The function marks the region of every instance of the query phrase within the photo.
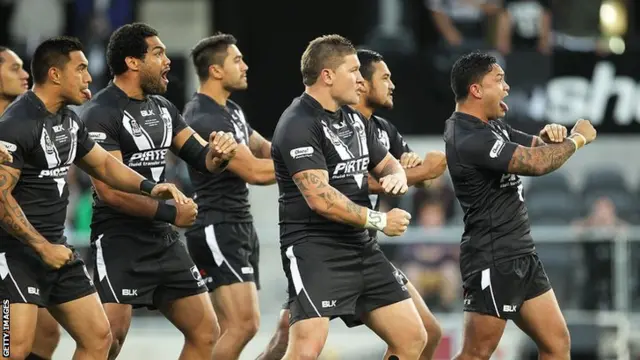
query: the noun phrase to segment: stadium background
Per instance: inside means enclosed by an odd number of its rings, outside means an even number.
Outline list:
[[[299,58],[308,41],[319,35],[336,32],[351,39],[356,45],[377,50],[385,56],[397,88],[394,94],[396,109],[382,114],[394,122],[417,153],[443,148],[442,125],[454,107],[447,73],[457,55],[475,48],[495,52],[505,68],[510,86],[508,122],[518,129],[534,133],[551,121],[571,126],[579,116],[593,120],[599,132],[598,140],[575,156],[558,173],[525,181],[525,195],[539,252],[556,291],[572,335],[573,359],[640,359],[640,227],[639,183],[640,167],[640,69],[637,65],[640,6],[633,0],[547,0],[517,0],[327,0],[321,1],[171,0],[0,0],[0,44],[13,48],[28,63],[32,52],[42,38],[62,34],[77,36],[84,42],[93,77],[92,92],[98,92],[109,79],[103,52],[110,33],[121,24],[143,20],[158,29],[172,61],[168,96],[180,109],[196,88],[196,78],[189,65],[188,51],[198,39],[220,31],[234,34],[249,66],[249,90],[231,97],[242,105],[252,126],[269,139],[282,110],[303,90],[299,72]],[[399,200],[388,200],[387,206],[400,206],[413,213],[413,228],[402,238],[382,239],[389,257],[407,273],[444,326],[444,337],[436,359],[450,359],[458,348],[462,331],[461,292],[457,258],[462,216],[446,175],[431,190],[416,192]],[[261,240],[261,329],[241,358],[254,359],[271,336],[286,291],[278,250],[277,189],[273,187],[251,187],[253,212]],[[155,313],[137,311],[120,359],[176,359],[183,340],[178,331]],[[349,330],[335,320],[322,359],[379,359],[385,346],[364,327]],[[74,245],[87,249],[91,208],[90,184],[84,175],[72,171],[69,181],[72,195],[66,231]],[[535,359],[532,344],[510,324],[494,359]],[[187,192],[191,191],[182,163],[173,161],[168,176]],[[70,359],[74,342],[65,334],[54,359]],[[445,32],[440,25],[450,20],[459,33]],[[550,19],[550,28],[538,26]]]

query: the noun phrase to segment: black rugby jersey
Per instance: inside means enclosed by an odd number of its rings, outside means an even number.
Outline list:
[[[372,115],[369,121],[369,126],[372,127],[372,131],[375,133],[378,140],[388,151],[393,157],[399,160],[403,154],[412,151],[402,136],[394,125],[384,118]],[[380,196],[377,194],[370,194],[369,196],[372,208],[377,211],[380,209]],[[377,230],[370,230],[370,234],[373,238],[377,236]]]
[[[48,112],[44,104],[33,91],[28,91],[13,102],[0,118],[0,142],[12,153],[13,162],[4,165],[21,170],[21,176],[12,193],[28,220],[40,234],[52,243],[65,243],[64,228],[69,192],[66,183],[68,170],[75,160],[81,159],[96,145],[89,137],[85,126],[79,119],[76,113],[64,106],[56,115]],[[0,228],[0,252],[12,247],[26,246]]]
[[[301,171],[315,169],[327,170],[329,177],[329,184],[360,206],[369,207],[368,187],[367,180],[368,172],[384,159],[387,153],[386,149],[377,141],[376,137],[359,113],[344,107],[333,113],[325,110],[314,98],[306,93],[299,97],[284,111],[275,129],[272,144],[272,152],[279,191],[279,209],[281,246],[287,246],[312,238],[328,238],[338,241],[350,243],[364,242],[370,239],[367,230],[332,221],[311,210],[293,180],[293,175]]]
[[[372,115],[369,121],[369,123],[378,140],[394,158],[400,160],[402,154],[412,151],[402,136],[394,125],[384,118]],[[380,204],[378,194],[370,194],[371,205],[375,210],[379,210]]]
[[[230,171],[226,171],[216,174],[202,173],[189,166],[189,174],[196,193],[194,197],[198,206],[198,223],[215,224],[223,222],[253,222],[252,216],[250,212],[249,191],[247,184],[242,178]],[[249,139],[252,134],[253,130],[248,123],[240,106],[228,99],[226,106],[221,106],[207,95],[196,93],[185,107],[184,118],[188,125],[202,137],[207,140],[212,131],[233,133],[238,144],[249,145]]]
[[[513,154],[518,145],[531,147],[533,136],[515,130],[500,120],[484,123],[480,119],[464,113],[456,112],[446,121],[444,134],[447,161],[456,196],[464,212],[464,222],[465,226],[461,241],[461,255],[460,264],[462,276],[465,277],[495,264],[529,254],[535,251],[530,229],[528,215],[523,196],[523,188],[520,178],[516,175],[508,173],[508,167]]]
[[[172,144],[173,137],[186,127],[181,115],[174,105],[162,96],[151,95],[142,100],[130,99],[127,94],[111,82],[107,87],[96,94],[89,102],[80,117],[86,124],[90,137],[109,151],[121,151],[124,164],[145,177],[161,184],[165,179],[166,155]],[[94,203],[91,229],[110,229],[125,226],[154,230],[161,230],[170,227],[168,223],[140,217],[134,217],[118,211],[100,200],[94,189]]]

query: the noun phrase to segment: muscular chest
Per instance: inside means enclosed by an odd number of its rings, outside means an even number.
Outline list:
[[[171,115],[166,107],[159,106],[152,102],[130,106],[124,111],[121,119],[120,134],[120,146],[124,162],[129,166],[133,168],[150,167],[164,167],[165,163],[165,157],[171,145],[173,137],[173,120]]]
[[[324,151],[330,178],[330,181],[349,180],[353,180],[361,189],[368,169],[369,161],[369,152],[367,144],[366,133],[362,120],[354,116],[346,115],[339,120],[328,119],[322,120],[322,125],[324,136]]]

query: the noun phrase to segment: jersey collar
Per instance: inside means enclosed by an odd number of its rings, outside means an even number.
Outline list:
[[[457,111],[453,113],[453,117],[456,121],[464,123],[476,128],[483,128],[487,126],[487,123],[484,122],[480,119],[474,116],[467,113]]]

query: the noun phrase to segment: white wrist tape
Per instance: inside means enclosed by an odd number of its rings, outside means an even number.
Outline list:
[[[369,209],[367,209],[367,215],[365,227],[367,229],[374,230],[383,231],[387,224],[387,214]]]
[[[586,138],[581,134],[577,133],[575,133],[570,136],[567,138],[573,142],[576,148],[576,151],[582,147],[587,144]],[[575,135],[581,137],[583,141],[583,145],[579,145],[577,141],[571,137],[571,136]]]

